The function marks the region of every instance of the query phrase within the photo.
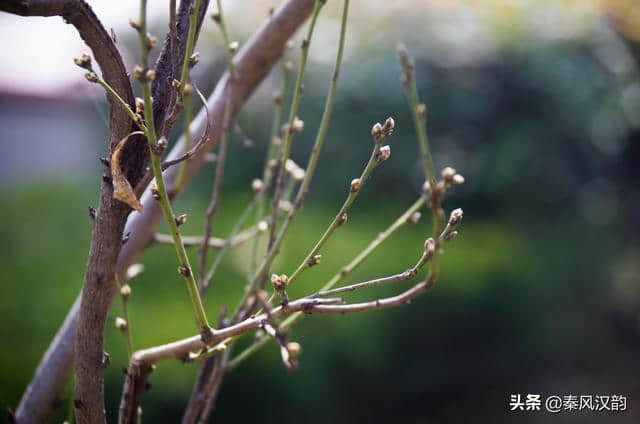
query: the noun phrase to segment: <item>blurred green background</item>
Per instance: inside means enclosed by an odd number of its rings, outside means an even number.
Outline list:
[[[319,237],[343,201],[348,182],[360,173],[371,148],[370,125],[392,115],[396,122],[391,159],[375,171],[349,215],[349,221],[324,249],[322,264],[305,274],[291,293],[294,297],[314,291],[415,201],[423,180],[412,123],[399,79],[401,71],[394,53],[395,42],[405,41],[415,60],[419,90],[429,109],[429,133],[437,169],[451,164],[468,180],[445,200],[447,211],[461,206],[466,214],[459,237],[445,249],[441,277],[434,290],[399,309],[344,316],[310,316],[291,333],[303,348],[299,371],[291,376],[282,366],[276,345],[270,344],[226,378],[213,419],[222,422],[468,422],[640,422],[640,225],[638,221],[640,206],[640,73],[640,7],[630,1],[550,1],[354,2],[345,58],[331,127],[311,193],[273,269],[290,273]],[[106,134],[104,97],[86,94],[25,92],[5,82],[0,87],[1,160],[0,257],[0,330],[4,340],[0,355],[0,405],[14,409],[39,360],[81,287],[91,230],[87,206],[97,204],[100,170],[97,157],[103,154]],[[147,270],[132,282],[131,329],[136,349],[193,335],[192,311],[183,284],[174,271],[175,253],[170,246],[153,246],[140,259]],[[239,123],[255,144],[249,148],[237,139],[232,145],[214,235],[225,236],[251,195],[250,181],[261,174],[272,114],[270,96],[280,81],[277,68],[240,114]],[[293,157],[303,167],[319,123],[337,40],[340,3],[331,1],[322,16],[312,49],[301,112],[306,129],[295,141]],[[170,361],[160,363],[143,400],[145,422],[179,422],[197,367]],[[431,229],[426,212],[420,223],[402,229],[346,280],[352,282],[397,273],[414,264]],[[627,412],[509,412],[510,394],[623,395],[629,400]],[[249,244],[228,255],[205,302],[210,316],[216,316],[222,303],[234,307],[245,280]],[[106,373],[107,408],[111,421],[116,416],[127,352],[124,338],[111,323],[123,310],[116,300],[105,336],[112,363]],[[215,168],[211,166],[198,176],[174,208],[189,215],[184,234],[199,234]],[[224,66],[218,34],[209,22],[198,50],[207,59],[194,77],[202,89],[213,87]],[[263,16],[263,3],[245,20],[241,6],[228,5],[229,30],[243,43]],[[349,295],[348,299],[372,298],[397,293],[400,287],[386,287]],[[135,54],[134,35],[123,26],[118,41]],[[53,422],[61,422],[68,412],[68,389]],[[23,19],[1,14],[0,21],[32,27]],[[163,33],[166,21],[159,16],[155,33]],[[68,65],[81,88],[81,74]],[[297,64],[299,51],[286,53]]]

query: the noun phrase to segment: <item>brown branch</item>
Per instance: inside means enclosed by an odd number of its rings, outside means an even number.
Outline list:
[[[167,344],[153,347],[135,352],[131,358],[131,365],[136,367],[155,364],[166,359],[182,359],[187,358],[190,352],[205,349],[209,346],[217,344],[228,338],[238,336],[260,327],[265,320],[270,317],[274,319],[283,316],[300,311],[307,313],[342,314],[390,308],[407,304],[414,298],[429,289],[433,284],[433,277],[416,284],[407,290],[395,296],[365,302],[350,304],[341,304],[341,299],[304,298],[289,302],[287,306],[280,306],[271,310],[269,315],[265,313],[244,320],[231,326],[217,330],[215,334],[206,345],[199,335],[194,336]]]
[[[79,419],[93,415],[97,409],[104,409],[102,381],[103,377],[103,332],[107,309],[114,292],[113,276],[127,215],[130,211],[128,206],[114,199],[110,172],[106,169],[101,188],[100,203],[95,220],[82,299],[75,303],[63,326],[63,332],[56,337],[44,357],[16,412],[16,422],[31,422],[44,420],[51,411],[54,400],[64,385],[71,368],[73,336],[78,335],[75,345],[76,365],[76,388],[75,403]],[[23,0],[1,2],[0,9],[23,16],[60,16],[75,27],[81,37],[89,47],[102,72],[103,78],[126,103],[133,105],[133,93],[120,55],[111,38],[89,6],[82,0],[35,1]],[[122,152],[120,168],[124,170],[127,179],[136,183],[143,174],[146,160],[146,150],[143,143],[132,143],[131,147]],[[107,96],[110,106],[110,123],[109,150],[111,154],[118,141],[135,129],[126,112],[118,106],[114,100]]]
[[[222,249],[226,247],[235,247],[242,244],[256,236],[260,231],[258,227],[254,226],[232,238],[229,243],[226,239],[215,237],[209,237],[208,246],[216,249]],[[183,244],[187,247],[199,246],[202,244],[203,236],[182,236]],[[168,244],[173,245],[173,240],[171,235],[157,233],[153,235],[153,242],[161,244]]]
[[[236,56],[236,66],[240,81],[237,85],[232,102],[234,116],[281,54],[286,42],[311,12],[314,0],[288,0],[256,33]],[[73,344],[79,313],[77,307],[70,310],[65,321],[47,351],[16,412],[16,421],[21,422],[30,422],[46,416],[50,412],[55,399],[61,391],[69,376],[73,356],[70,348]],[[132,215],[127,222],[126,231],[131,233],[129,240],[120,251],[117,266],[117,273],[123,273],[148,246],[154,230],[162,218],[160,210],[147,194],[142,200],[144,213]],[[220,81],[216,90],[209,100],[212,126],[210,138],[202,152],[188,162],[186,180],[192,178],[201,168],[205,155],[217,142],[224,101],[221,95],[227,82],[226,77]],[[71,1],[14,1],[0,2],[0,9],[24,15],[40,15],[49,16],[59,14],[63,5],[78,3]],[[204,111],[195,120],[196,132],[202,132],[206,126]],[[114,144],[133,129],[128,127],[110,137]],[[103,272],[105,286],[114,286],[111,272]],[[167,170],[166,180],[171,183],[177,174],[177,167]],[[178,143],[169,157],[177,157],[183,152],[182,144]],[[93,52],[102,70],[109,69],[107,63],[99,59],[98,54]],[[116,82],[106,80],[122,95]],[[114,293],[110,291],[105,293],[111,302]],[[133,96],[122,96],[133,104]],[[158,95],[154,94],[158,105],[162,103]],[[56,11],[51,11],[52,5],[60,8]],[[128,177],[134,186],[136,179]],[[43,5],[47,8],[48,14],[44,13]],[[144,145],[144,143],[129,143],[133,145]],[[164,74],[156,68],[157,75]],[[116,108],[112,108],[113,113],[117,113]],[[96,228],[100,225],[97,219]],[[101,208],[103,214],[106,209]]]

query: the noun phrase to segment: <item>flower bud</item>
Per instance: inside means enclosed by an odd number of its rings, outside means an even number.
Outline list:
[[[304,122],[297,117],[295,117],[293,122],[292,129],[294,133],[299,133],[303,130],[304,126]]]
[[[238,50],[239,46],[239,44],[237,41],[233,41],[229,43],[228,47],[228,51],[233,54],[234,53]]]
[[[360,189],[362,185],[361,180],[358,178],[356,178],[352,180],[350,184],[350,192],[353,193],[358,192]]]
[[[196,52],[192,54],[189,59],[189,67],[193,67],[200,62],[199,61],[200,56],[198,52]]]
[[[422,187],[422,192],[425,194],[429,194],[431,190],[431,185],[429,181],[425,181]]]
[[[464,183],[465,181],[464,177],[460,174],[455,174],[452,179],[452,183],[455,185],[460,185]]]
[[[253,191],[257,193],[258,192],[263,190],[265,185],[263,181],[261,179],[257,179],[257,178],[253,180],[251,186]]]
[[[436,246],[434,239],[430,237],[431,238],[426,239],[424,245],[424,250],[428,257],[432,257],[435,252]]]
[[[409,220],[410,223],[415,224],[419,221],[421,217],[421,213],[419,211],[415,211],[417,212],[414,212],[410,215]]]
[[[456,174],[456,170],[451,167],[445,167],[442,171],[442,175],[443,179],[447,182],[451,182],[453,178]]]
[[[134,19],[130,18],[129,21],[130,26],[135,29],[138,30],[142,29],[141,28],[141,26],[140,22]]]
[[[259,222],[257,226],[258,231],[261,233],[265,232],[268,228],[268,223],[265,221],[263,220]]]
[[[291,358],[295,358],[299,356],[301,352],[301,346],[299,343],[295,342],[289,342],[286,347],[287,351],[288,351]]]
[[[287,213],[291,211],[293,207],[292,203],[290,201],[286,200],[281,200],[279,203],[279,208],[282,212]]]
[[[417,114],[423,119],[426,119],[427,115],[427,109],[425,104],[423,103],[421,103],[417,105],[416,110]]]
[[[292,61],[290,60],[289,60],[285,62],[285,71],[290,72],[294,70],[294,65]]]
[[[74,58],[74,63],[78,66],[84,69],[91,71],[92,67],[92,64],[91,57],[86,54],[82,54],[82,56],[78,58]]]
[[[458,225],[461,221],[463,216],[463,211],[461,208],[457,208],[451,212],[448,224],[449,226],[454,227]]]
[[[131,288],[129,284],[124,284],[120,289],[120,295],[125,299],[129,297],[131,293]]]
[[[283,99],[282,95],[280,91],[274,91],[272,95],[274,102],[277,105],[281,105],[283,100]]]
[[[98,78],[96,74],[92,72],[89,72],[84,75],[84,76],[86,80],[92,83],[96,83],[98,82]]]
[[[187,214],[182,214],[175,219],[177,227],[178,226],[180,226],[186,223],[187,219]]]
[[[146,72],[145,77],[147,81],[151,81],[155,80],[156,75],[156,71],[152,69],[150,69]]]
[[[381,147],[379,153],[378,151],[377,160],[378,164],[383,162],[387,160],[390,156],[391,154],[391,150],[389,145],[384,145],[386,146]]]
[[[117,329],[124,332],[127,328],[127,321],[124,319],[120,317],[116,317],[115,320],[115,325]]]
[[[319,253],[318,255],[314,255],[309,261],[307,265],[309,266],[307,267],[312,267],[320,263],[322,257]]]
[[[143,68],[139,65],[136,65],[133,70],[133,74],[135,79],[141,82],[144,76],[144,72]]]
[[[136,113],[141,114],[144,112],[144,100],[141,98],[140,97],[136,97],[135,99],[135,103]]]
[[[166,149],[168,145],[168,141],[166,137],[162,137],[158,140],[157,144],[160,149],[164,150]]]
[[[394,118],[390,117],[388,118],[387,118],[382,129],[384,134],[388,137],[392,134],[395,127],[395,123]]]
[[[221,17],[220,13],[216,11],[217,12],[212,13],[211,17],[214,22],[219,23],[221,22]]]
[[[381,124],[379,123],[375,123],[372,128],[371,133],[374,138],[375,141],[377,142],[380,138],[382,134],[383,130],[383,128]]]
[[[127,269],[125,278],[128,281],[136,277],[141,274],[144,270],[144,265],[140,264],[139,262],[128,267]]]
[[[184,87],[183,90],[183,95],[186,97],[192,95],[194,90],[192,85],[187,83]]]
[[[343,212],[338,221],[337,225],[340,226],[344,225],[348,220],[348,216],[346,212]]]
[[[147,34],[147,46],[149,50],[153,49],[157,46],[158,40],[159,39],[155,36],[150,34]]]

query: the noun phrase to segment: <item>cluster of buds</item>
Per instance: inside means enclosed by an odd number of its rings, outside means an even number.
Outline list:
[[[292,126],[288,123],[286,123],[282,126],[281,131],[282,135],[284,136],[288,134],[290,132],[293,134],[301,133],[304,127],[304,121],[303,121],[296,116],[293,121]]]
[[[271,277],[271,282],[275,290],[279,292],[285,290],[288,285],[289,281],[288,276],[284,274],[279,275],[275,274],[274,273]]]
[[[295,182],[300,182],[304,179],[305,175],[305,170],[298,165],[291,159],[287,159],[285,163],[285,170]]]
[[[82,56],[78,58],[74,58],[74,63],[79,67],[88,71],[84,76],[86,80],[92,83],[96,83],[100,80],[97,75],[92,68],[92,60],[90,56],[86,54],[82,54]]]
[[[442,171],[442,177],[446,185],[460,185],[464,183],[464,177],[460,174],[458,174],[454,168],[450,167],[445,167]]]
[[[385,121],[384,125],[379,123],[375,123],[372,128],[371,133],[376,144],[381,144],[392,135],[395,127],[395,122],[393,118],[389,117]]]
[[[81,68],[85,69],[92,72],[92,61],[90,56],[86,54],[82,54],[82,56],[78,58],[74,58],[74,63]]]
[[[146,83],[155,80],[156,75],[156,71],[152,69],[146,69],[148,70],[143,69],[141,65],[136,65],[133,70],[133,74],[135,79],[136,79],[142,83]]]

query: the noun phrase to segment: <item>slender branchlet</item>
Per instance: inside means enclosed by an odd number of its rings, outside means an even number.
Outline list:
[[[415,65],[413,59],[410,57],[404,44],[398,44],[397,49],[398,55],[403,71],[402,81],[408,100],[415,126],[421,152],[425,177],[431,184],[435,184],[435,176],[432,158],[429,147],[429,142],[427,134],[427,114],[426,105],[420,102],[415,77]]]
[[[118,287],[123,309],[123,318],[117,317],[115,321],[116,328],[118,328],[126,337],[128,357],[130,358],[133,352],[133,346],[132,335],[130,325],[130,319],[128,311],[128,303],[131,293],[131,287],[126,280],[123,284],[116,273],[115,277]]]
[[[272,261],[275,257],[290,225],[303,203],[305,195],[311,183],[328,128],[333,107],[339,72],[341,66],[345,41],[349,2],[346,0],[344,4],[337,55],[333,74],[321,122],[308,163],[304,178],[299,188],[292,208],[288,213],[277,238],[269,243],[269,249],[262,263],[255,273],[245,291],[244,302],[251,291],[255,290],[261,279],[265,278]],[[293,125],[297,113],[297,109],[300,99],[300,90],[302,82],[302,75],[306,61],[306,54],[308,50],[308,43],[311,37],[316,18],[322,4],[316,0],[308,33],[306,45],[303,49],[302,60],[294,88],[293,97],[289,120],[289,128]],[[291,142],[291,131],[287,131],[281,154],[280,170],[278,180],[283,178],[289,153],[286,149]],[[282,184],[279,180],[276,184],[276,192],[274,196],[274,209],[277,209],[277,191]],[[275,215],[272,215],[272,225],[270,239],[273,237],[276,222]]]
[[[140,115],[132,110],[130,105],[126,103],[118,93],[103,79],[93,70],[91,57],[84,53],[81,57],[73,59],[76,65],[88,71],[85,75],[85,79],[90,82],[99,84],[116,102],[129,116],[134,123],[143,131],[147,130]]]
[[[153,104],[151,96],[151,82],[155,77],[155,73],[147,69],[149,47],[153,45],[146,29],[146,0],[141,0],[140,7],[140,19],[135,26],[139,34],[142,66],[136,77],[140,80],[143,89],[144,111],[145,120],[147,128],[145,132],[149,145],[151,164],[156,186],[155,193],[152,189],[152,195],[159,203],[173,239],[178,259],[178,272],[185,280],[194,309],[196,320],[202,337],[205,341],[212,336],[213,331],[209,325],[204,308],[202,304],[194,274],[191,267],[172,208],[162,171],[161,156],[166,139],[157,140],[153,112]]]
[[[223,124],[216,166],[215,180],[212,190],[211,199],[205,214],[204,233],[203,242],[199,251],[200,259],[199,267],[200,277],[200,284],[199,289],[203,292],[210,284],[215,270],[207,275],[206,268],[206,262],[208,247],[208,239],[211,235],[213,219],[218,209],[220,202],[220,193],[223,181],[228,145],[228,138],[231,125],[231,108],[230,104],[232,96],[232,92],[236,78],[235,66],[233,62],[233,53],[227,47],[227,64],[231,82],[228,87],[227,98],[224,109]],[[225,45],[229,46],[228,35],[221,5],[221,1],[217,0],[217,5],[218,11],[214,16],[214,20],[219,26]]]
[[[426,203],[426,197],[422,196],[417,200],[397,219],[386,229],[382,232],[361,251],[355,258],[342,268],[325,284],[321,287],[319,291],[326,291],[332,289],[337,283],[345,278],[360,265],[392,235],[397,231],[406,225],[413,223],[412,218]],[[228,368],[233,369],[243,362],[263,347],[269,339],[261,338],[241,352],[235,357],[229,361]],[[296,312],[283,321],[281,327],[288,328],[301,320],[304,315],[302,312]]]
[[[272,164],[282,144],[282,140],[279,133],[282,119],[282,113],[284,106],[284,97],[288,90],[291,72],[290,66],[284,54],[281,63],[281,69],[282,77],[279,91],[273,94],[274,104],[274,112],[270,136],[263,169],[261,182],[262,186],[261,190],[266,190],[270,187],[272,179],[274,173]],[[261,237],[257,237],[253,243],[250,263],[248,269],[248,276],[251,277],[257,266],[258,256],[258,248]],[[265,212],[266,206],[266,196],[261,196],[258,202],[256,214],[256,220],[261,219]]]
[[[280,154],[280,165],[274,191],[270,233],[269,236],[268,249],[272,250],[275,242],[276,226],[279,210],[278,206],[281,199],[284,184],[285,168],[286,162],[290,155],[294,133],[296,133],[296,128],[301,130],[301,125],[298,116],[298,112],[303,90],[303,82],[309,50],[310,44],[319,13],[325,1],[316,0],[306,36],[301,43],[302,54],[294,86],[293,96],[290,108],[288,122],[285,126],[283,145]],[[265,278],[265,270],[259,278]]]
[[[310,261],[315,257],[337,228],[343,225],[347,222],[349,209],[357,197],[366,181],[377,166],[383,162],[389,157],[390,153],[382,153],[390,151],[389,146],[381,146],[391,136],[395,125],[392,118],[387,118],[384,129],[381,134],[373,134],[375,142],[370,158],[360,177],[351,181],[347,197],[342,206],[314,247],[310,251],[291,275],[289,279],[290,285],[305,270],[309,268]],[[375,124],[374,128],[381,125]]]

